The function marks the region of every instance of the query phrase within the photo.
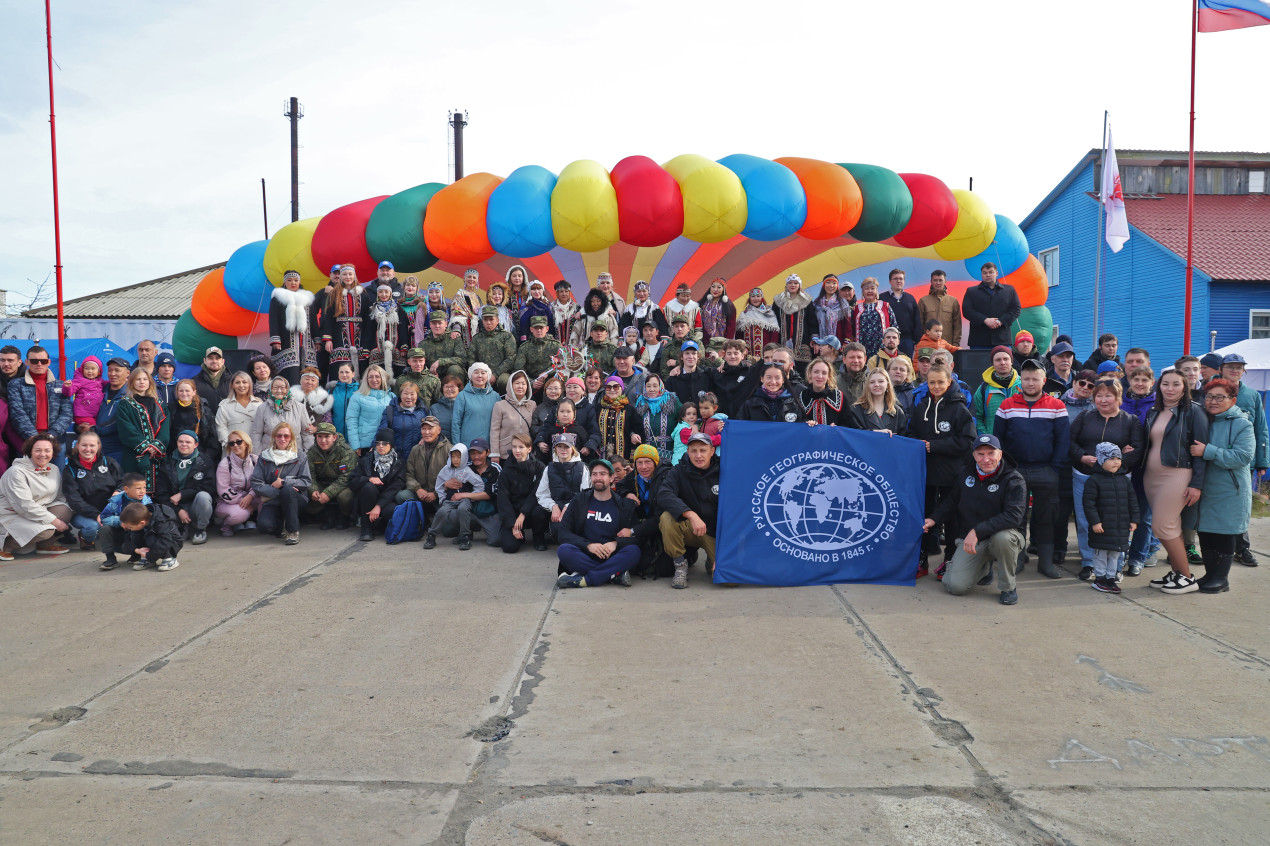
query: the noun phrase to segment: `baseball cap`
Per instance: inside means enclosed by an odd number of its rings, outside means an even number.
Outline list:
[[[699,351],[699,345],[695,341],[691,340],[686,340],[681,346],[681,351],[690,349]]]
[[[924,359],[928,360],[933,356],[934,348],[928,346],[919,348],[917,352],[917,358],[920,360]]]
[[[439,419],[434,416],[430,415],[423,418],[420,425],[428,425],[441,427],[441,423]]]
[[[339,273],[341,270],[341,264],[334,264],[331,268],[330,273]]]
[[[563,444],[572,447],[576,447],[577,437],[575,433],[566,432],[553,435],[552,442],[553,447]]]
[[[977,437],[974,444],[974,448],[978,448],[984,446],[988,446],[997,449],[1001,449],[1001,445],[999,440],[995,435],[989,434],[982,434]]]
[[[1074,354],[1074,350],[1071,344],[1066,342],[1058,342],[1051,348],[1050,353],[1051,358],[1063,354]]]
[[[1235,353],[1225,355],[1222,359],[1222,365],[1231,364],[1235,364],[1246,365],[1247,363],[1245,359],[1241,354]]]
[[[478,437],[473,439],[469,444],[469,451],[476,450],[488,452],[490,448],[489,441],[485,438]]]
[[[206,348],[204,357],[208,357],[214,354],[223,357],[223,351],[217,346],[211,346]]]
[[[118,357],[110,359],[107,363],[106,367],[117,366],[126,369],[130,369],[131,365],[126,359]],[[160,363],[157,356],[156,358],[156,366]],[[166,353],[164,355],[171,355]]]
[[[618,348],[614,354],[614,358],[630,358],[634,357],[634,351],[628,346],[625,345]]]
[[[394,264],[390,261],[385,260],[379,263],[378,267],[382,269],[382,268],[395,269]]]
[[[613,467],[610,461],[600,458],[602,459],[595,459],[588,464],[588,469],[592,470],[599,466],[605,467],[611,475],[613,472]]]
[[[316,425],[315,434],[337,435],[339,433],[333,423],[327,422],[323,422]]]
[[[697,442],[713,446],[713,443],[709,435],[702,432],[695,432],[687,439],[687,444],[690,445]]]
[[[1112,359],[1101,363],[1098,367],[1096,373],[1101,374],[1115,371],[1120,369],[1120,365]]]

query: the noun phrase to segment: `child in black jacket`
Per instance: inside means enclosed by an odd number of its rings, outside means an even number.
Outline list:
[[[157,571],[169,571],[179,566],[177,555],[182,547],[184,533],[172,508],[162,504],[148,506],[134,502],[124,507],[120,517],[121,527],[128,533],[123,542],[122,551],[139,559],[133,566],[133,570],[143,570],[148,566],[156,566]]]
[[[1093,589],[1118,595],[1121,591],[1116,578],[1120,563],[1140,519],[1137,497],[1129,477],[1119,473],[1122,463],[1121,451],[1116,444],[1101,441],[1096,447],[1098,466],[1090,476],[1084,489],[1083,506],[1090,526],[1089,543],[1093,553]]]
[[[925,442],[926,452],[925,515],[930,516],[938,504],[948,497],[961,479],[966,453],[974,443],[976,435],[974,421],[960,391],[954,388],[951,371],[941,366],[931,366],[927,378],[927,392],[914,407],[910,416],[908,437]],[[944,553],[936,575],[941,578],[948,562],[952,560],[956,547],[955,527],[945,523],[942,527],[944,542]],[[920,577],[928,573],[928,556],[939,553],[939,535],[933,531],[925,534],[922,541],[922,562],[916,574]]]

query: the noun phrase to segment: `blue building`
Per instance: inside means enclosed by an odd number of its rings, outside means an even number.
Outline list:
[[[1059,332],[1072,336],[1080,361],[1093,352],[1098,334],[1109,331],[1119,336],[1121,353],[1132,345],[1151,349],[1154,363],[1170,363],[1183,353],[1186,249],[1187,152],[1117,150],[1131,239],[1114,255],[1099,232],[1100,150],[1089,151],[1021,224],[1031,250],[1046,269],[1050,287],[1047,303]],[[1191,352],[1196,355],[1246,339],[1270,337],[1270,194],[1266,194],[1270,153],[1197,153],[1192,297]],[[1102,253],[1101,285],[1095,302],[1095,270],[1099,249]]]

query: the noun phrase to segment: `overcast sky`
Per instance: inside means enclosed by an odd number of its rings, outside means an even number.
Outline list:
[[[665,161],[687,151],[717,159],[732,153],[863,162],[937,175],[951,187],[974,186],[994,210],[1019,222],[1101,137],[1103,110],[1110,108],[1117,148],[1186,149],[1190,17],[1186,0],[1072,0],[1058,5],[1013,0],[741,3],[641,2],[326,2],[53,0],[63,257],[67,299],[224,260],[240,245],[263,237],[259,179],[268,180],[270,233],[289,221],[289,128],[282,114],[285,98],[298,96],[306,114],[300,125],[301,217],[315,216],[352,201],[447,178],[447,110],[468,110],[466,170],[506,175],[522,164],[540,164],[557,173],[570,161],[589,157],[610,167],[629,154]],[[21,301],[54,265],[44,6],[39,0],[0,0],[0,285]],[[1199,35],[1198,149],[1265,151],[1270,134],[1270,112],[1249,84],[1264,79],[1270,27]]]

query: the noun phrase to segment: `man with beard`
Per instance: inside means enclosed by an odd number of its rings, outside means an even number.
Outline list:
[[[854,403],[864,392],[867,380],[866,357],[867,351],[863,344],[855,341],[844,345],[843,366],[839,373],[839,387],[847,398],[849,403]]]
[[[631,586],[630,570],[640,563],[641,552],[633,537],[635,504],[627,498],[614,496],[611,486],[613,471],[611,462],[598,458],[589,464],[590,487],[573,496],[558,525],[560,574],[556,585],[561,588],[581,588],[615,582],[623,586]]]
[[[791,274],[786,279],[785,290],[774,298],[772,306],[779,323],[780,343],[792,351],[796,360],[803,362],[811,361],[810,341],[818,325],[818,321],[812,298],[802,290],[802,279],[796,274]]]

